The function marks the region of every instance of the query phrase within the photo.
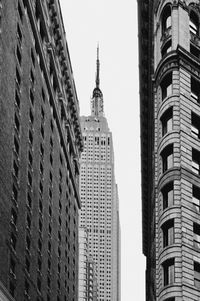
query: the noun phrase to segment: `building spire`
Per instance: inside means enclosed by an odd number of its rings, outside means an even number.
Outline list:
[[[93,95],[92,97],[91,104],[92,116],[98,117],[100,116],[104,116],[103,101],[103,95],[101,91],[99,85],[100,87],[100,68],[99,51],[99,43],[97,46],[97,52],[96,69],[96,86],[93,91]]]
[[[99,88],[100,82],[100,68],[99,53],[99,44],[98,42],[97,49],[97,59],[96,63],[97,67],[96,74],[96,87]]]

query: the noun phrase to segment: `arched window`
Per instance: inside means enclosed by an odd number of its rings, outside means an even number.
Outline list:
[[[189,24],[190,32],[195,35],[198,35],[199,33],[199,19],[197,15],[194,11],[191,11],[190,14],[190,20]]]
[[[170,5],[167,5],[164,9],[162,13],[162,33],[164,34],[166,31],[167,30],[171,27],[171,9]]]

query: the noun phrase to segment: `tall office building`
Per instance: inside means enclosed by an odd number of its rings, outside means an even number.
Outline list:
[[[199,300],[200,290],[200,151],[200,33],[200,5],[199,0],[181,0],[177,1],[165,0],[138,0],[139,32],[140,86],[141,124],[142,180],[143,245],[143,251],[147,259],[146,284],[146,300],[169,301],[190,301]]]
[[[80,217],[80,227],[88,227],[89,241],[89,252],[92,256],[96,264],[98,288],[98,301],[113,301],[120,300],[119,292],[116,285],[120,285],[119,280],[119,253],[118,232],[119,228],[118,203],[118,197],[115,180],[114,169],[114,156],[113,149],[112,134],[109,129],[106,118],[104,117],[103,96],[99,86],[100,82],[99,77],[99,57],[97,57],[97,63],[96,86],[93,92],[91,103],[91,115],[86,117],[84,116],[80,117],[84,143],[84,150],[81,157],[80,188],[82,207]]]
[[[58,0],[43,1],[39,0],[8,0],[0,2],[0,184],[0,280],[16,301],[28,300],[77,301],[78,281],[78,211],[80,207],[79,188],[79,166],[78,161],[83,144],[79,116],[79,108],[64,30],[59,2]]]

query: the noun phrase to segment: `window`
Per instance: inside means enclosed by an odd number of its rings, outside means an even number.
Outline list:
[[[191,77],[191,99],[194,101],[199,103],[200,101],[200,91],[199,87],[200,83],[193,77]]]
[[[191,11],[190,15],[190,19],[189,23],[190,33],[195,34],[193,35],[198,35],[199,20],[197,14],[193,11]]]
[[[200,224],[194,223],[193,224],[193,233],[194,237],[193,235],[194,247],[195,247],[199,249],[200,249]]]
[[[194,185],[193,184],[192,194],[192,198],[193,204],[197,211],[199,212],[200,210],[200,188]]]
[[[200,152],[194,149],[192,149],[192,170],[194,173],[199,175],[200,173]]]
[[[163,274],[164,286],[169,285],[174,283],[175,270],[174,269],[174,258],[173,258],[166,260],[163,264]]]
[[[161,118],[162,128],[162,136],[166,135],[165,134],[173,129],[173,107],[170,108],[166,111],[164,113]]]
[[[200,56],[200,50],[196,47],[194,46],[196,45],[190,44],[190,53],[196,57],[199,58]]]
[[[200,263],[196,262],[194,262],[194,284],[199,290],[200,288]]]
[[[163,100],[167,97],[172,94],[172,73],[168,73],[163,79],[161,83],[162,99]]]
[[[171,29],[171,8],[168,4],[163,11],[162,16],[162,31],[163,35],[170,27]]]
[[[170,40],[167,42],[166,42],[164,46],[163,46],[161,51],[162,57],[168,53],[172,50],[172,41]]]
[[[174,219],[172,219],[167,221],[162,225],[163,237],[163,248],[168,246],[174,243]]]
[[[199,139],[200,137],[200,117],[194,113],[192,111],[191,116],[191,131],[192,135]]]
[[[168,169],[173,167],[173,144],[169,144],[171,145],[166,146],[162,152],[161,151],[162,163],[162,167],[163,173],[168,170]]]
[[[162,191],[163,205],[163,210],[167,208],[168,207],[172,206],[174,201],[173,200],[173,182],[171,182],[167,184],[162,188],[161,193]]]

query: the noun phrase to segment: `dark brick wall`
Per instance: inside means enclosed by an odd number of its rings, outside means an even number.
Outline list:
[[[60,142],[60,134],[57,127],[58,122],[50,104],[50,94],[43,78],[36,51],[30,32],[30,26],[22,2],[8,0],[3,2],[0,39],[0,67],[1,73],[0,92],[0,242],[0,279],[17,301],[29,300],[64,300],[73,301],[77,300],[78,271],[78,207],[75,192],[70,178],[71,173],[69,164]]]

